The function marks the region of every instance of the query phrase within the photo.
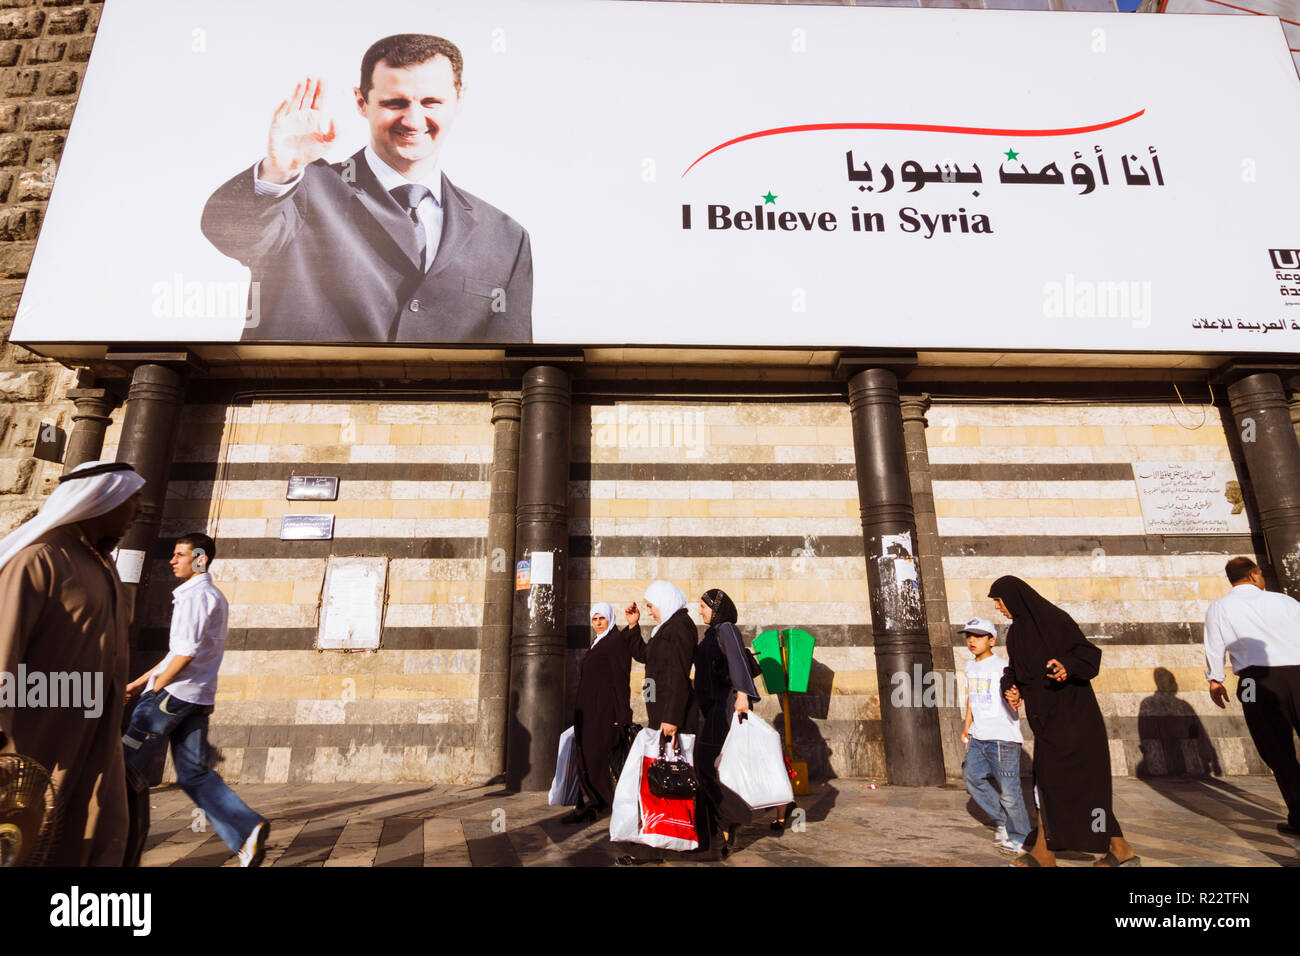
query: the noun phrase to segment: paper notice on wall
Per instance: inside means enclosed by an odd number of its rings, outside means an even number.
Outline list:
[[[554,552],[545,551],[539,552],[531,552],[530,556],[531,562],[531,582],[532,586],[541,585],[554,585]]]
[[[146,552],[141,550],[117,549],[116,554],[116,565],[119,576],[123,583],[139,584],[141,580]]]
[[[379,647],[386,590],[387,557],[343,557],[330,557],[325,580],[317,647],[323,649],[375,649]]]

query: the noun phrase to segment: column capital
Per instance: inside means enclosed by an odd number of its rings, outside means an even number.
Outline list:
[[[520,392],[492,392],[489,397],[492,403],[491,423],[495,424],[499,421],[519,421],[521,412],[521,404],[522,400]]]
[[[924,426],[928,426],[926,415],[932,404],[931,397],[927,392],[919,395],[900,395],[900,404],[904,425],[911,421],[919,421]]]

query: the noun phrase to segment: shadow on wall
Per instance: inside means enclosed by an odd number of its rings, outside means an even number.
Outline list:
[[[1137,727],[1142,758],[1134,771],[1137,777],[1170,776],[1206,777],[1224,775],[1218,754],[1204,725],[1191,706],[1177,697],[1178,687],[1175,676],[1166,668],[1155,668],[1152,674],[1157,691],[1140,702]]]
[[[831,765],[832,748],[827,743],[816,720],[827,720],[835,672],[814,658],[811,667],[808,691],[804,693],[792,693],[785,696],[789,703],[794,757],[808,765],[810,780],[828,780],[837,776]],[[784,714],[779,710],[772,724],[784,738]]]
[[[510,703],[508,715],[507,754],[507,767],[510,768],[512,760],[519,762],[518,771],[520,778],[526,777],[531,770],[529,759],[531,735],[517,717],[519,706],[519,693],[513,690],[510,695]]]

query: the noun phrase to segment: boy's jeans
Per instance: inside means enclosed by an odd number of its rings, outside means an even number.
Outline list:
[[[1019,774],[1021,745],[1013,741],[983,740],[970,737],[962,774],[968,790],[978,806],[993,820],[1006,827],[1010,841],[1023,844],[1031,829],[1022,794]],[[995,789],[989,780],[989,776],[996,776],[1000,788]]]
[[[181,701],[166,692],[156,693],[146,691],[136,706],[123,742],[129,781],[155,787],[161,780],[169,739],[179,785],[196,805],[200,807],[218,835],[232,851],[238,852],[255,826],[265,820],[244,803],[207,764],[208,750],[207,739],[208,719],[214,707]]]

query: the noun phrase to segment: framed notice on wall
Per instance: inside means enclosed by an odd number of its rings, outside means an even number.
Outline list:
[[[1146,534],[1208,534],[1249,533],[1249,520],[1246,514],[1240,483],[1231,462],[1135,462],[1133,467]]]
[[[380,646],[383,614],[386,600],[387,557],[352,557],[330,556],[325,575],[317,640],[317,649],[374,650]]]

